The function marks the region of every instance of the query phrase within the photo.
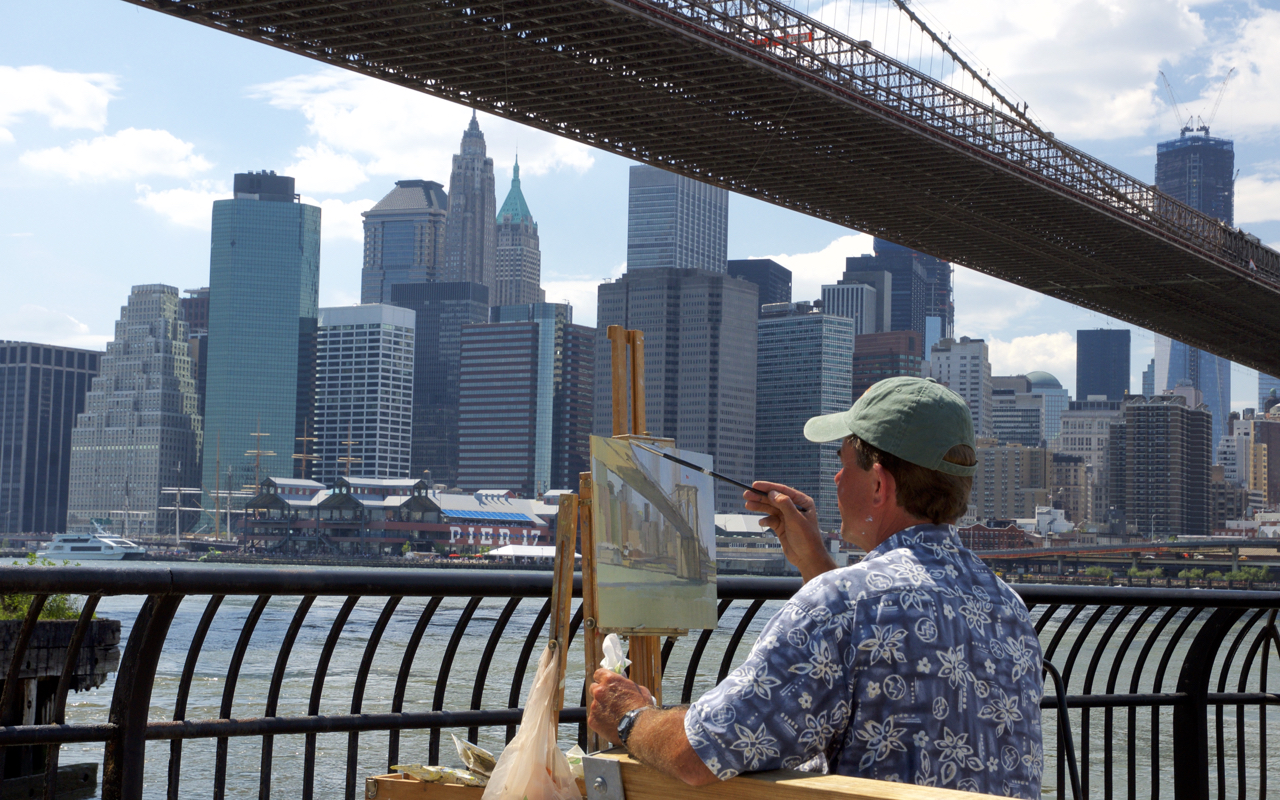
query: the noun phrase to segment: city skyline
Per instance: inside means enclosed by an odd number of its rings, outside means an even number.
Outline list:
[[[7,11],[5,82],[19,88],[0,95],[0,181],[25,199],[0,228],[0,259],[54,273],[66,290],[52,297],[41,283],[20,276],[8,301],[3,337],[100,348],[109,336],[115,305],[134,283],[166,282],[186,289],[206,285],[209,204],[226,189],[218,175],[265,167],[299,178],[299,192],[325,210],[321,305],[358,303],[362,247],[359,215],[401,180],[447,181],[450,159],[471,110],[310,63],[192,26],[110,5],[86,5],[60,43],[29,24],[24,8]],[[1213,133],[1236,138],[1241,175],[1236,200],[1237,222],[1266,241],[1280,241],[1280,192],[1267,151],[1280,134],[1280,122],[1251,100],[1280,79],[1257,42],[1280,23],[1280,12],[1228,3],[1212,9],[1174,9],[1160,41],[1143,29],[1156,11],[1144,7],[1103,23],[1108,38],[1132,34],[1141,64],[1124,63],[1109,76],[1072,65],[1055,78],[1017,68],[1016,49],[1029,47],[1028,6],[1010,6],[1003,39],[978,27],[952,5],[936,6],[934,15],[956,25],[960,38],[1026,98],[1050,130],[1144,180],[1154,179],[1155,143],[1175,136],[1174,120],[1155,86],[1156,65],[1173,76],[1185,108],[1195,111],[1216,91],[1218,81],[1178,84],[1178,75],[1221,75],[1228,69],[1211,43],[1234,42],[1237,61],[1255,65],[1230,85]],[[595,285],[621,273],[625,259],[626,173],[632,162],[481,114],[498,185],[509,181],[518,143],[526,196],[538,213],[548,302],[572,301],[578,321],[593,323]],[[956,334],[988,340],[996,374],[1048,370],[1075,395],[1074,330],[1123,325],[963,269],[956,269]],[[729,258],[773,258],[795,273],[793,299],[816,300],[820,285],[838,280],[846,258],[871,252],[870,237],[734,195],[730,197]],[[89,263],[42,222],[53,202],[89,204],[73,209],[99,245]],[[147,74],[142,64],[173,46],[191,54],[167,76]],[[1234,368],[1233,408],[1254,406],[1253,372]],[[1133,328],[1133,387],[1153,350],[1151,334]],[[127,57],[108,41],[125,35],[139,47]],[[199,66],[214,59],[227,67],[212,81]],[[1044,20],[1049,39],[1067,23],[1055,16]],[[1092,97],[1098,114],[1075,113]],[[1071,92],[1055,95],[1063,80],[1074,81]],[[237,123],[253,120],[251,138]]]

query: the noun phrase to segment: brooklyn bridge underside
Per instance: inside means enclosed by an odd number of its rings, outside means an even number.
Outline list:
[[[153,9],[479,109],[886,239],[1163,334],[1268,373],[1280,374],[1275,322],[1280,316],[1280,254],[1070,147],[1009,110],[982,106],[855,42],[843,40],[766,0],[491,0],[129,0]]]

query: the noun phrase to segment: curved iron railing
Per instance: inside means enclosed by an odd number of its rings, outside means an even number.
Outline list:
[[[254,778],[260,798],[269,798],[283,766],[276,757],[276,737],[301,735],[301,769],[290,768],[304,799],[326,791],[316,781],[326,764],[316,742],[323,734],[346,733],[341,788],[353,799],[361,778],[361,733],[386,736],[385,766],[400,762],[404,736],[427,732],[427,758],[439,764],[442,730],[466,731],[467,737],[513,735],[535,650],[545,638],[551,580],[549,573],[417,573],[394,570],[201,569],[169,568],[0,567],[0,592],[36,595],[10,660],[10,673],[22,664],[43,598],[54,593],[87,594],[76,637],[105,601],[124,594],[142,599],[131,623],[107,718],[64,722],[70,663],[59,684],[54,725],[19,725],[16,681],[8,681],[0,701],[0,746],[49,745],[47,775],[56,772],[60,743],[104,743],[103,798],[133,798],[162,793],[146,772],[146,743],[169,740],[165,794],[172,798],[196,792],[195,780],[184,776],[183,743],[203,740],[214,745],[209,790],[216,799],[249,791],[234,779],[254,772],[246,757],[230,757],[230,742],[261,741]],[[1280,700],[1267,686],[1273,654],[1280,659],[1280,593],[1045,586],[1018,586],[1036,621],[1046,656],[1061,672],[1084,797],[1267,797],[1268,742],[1276,724],[1266,709]],[[666,699],[687,702],[729,672],[744,642],[768,619],[766,603],[785,600],[800,586],[797,579],[720,577],[720,626],[665,643]],[[1063,757],[1067,744],[1055,735],[1059,702],[1052,691],[1045,697],[1046,784],[1069,797]],[[216,718],[188,718],[197,674],[221,685]],[[248,659],[268,655],[271,666],[264,699],[237,696]],[[213,677],[201,655],[214,635],[225,638],[230,655]],[[560,719],[586,738],[582,694],[572,693]],[[157,693],[157,667],[166,652],[173,664],[172,697]],[[499,676],[490,668],[500,656],[509,667]],[[336,698],[339,672],[351,688]]]

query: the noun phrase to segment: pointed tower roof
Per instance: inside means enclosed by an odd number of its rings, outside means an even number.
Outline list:
[[[513,169],[513,176],[510,190],[497,215],[497,221],[500,225],[506,215],[510,215],[512,223],[518,223],[526,219],[536,225],[522,193],[519,175],[518,154]]]

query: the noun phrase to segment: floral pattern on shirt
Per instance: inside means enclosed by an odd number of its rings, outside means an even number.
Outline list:
[[[722,780],[744,772],[800,766],[816,760],[841,774],[1025,798],[1039,798],[1043,764],[1039,705],[1043,691],[1040,644],[1023,601],[960,542],[951,526],[919,525],[893,535],[858,564],[826,573],[810,582],[769,621],[744,664],[690,707],[684,723],[689,741],[704,762]]]

